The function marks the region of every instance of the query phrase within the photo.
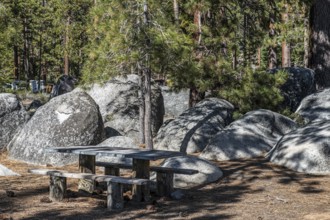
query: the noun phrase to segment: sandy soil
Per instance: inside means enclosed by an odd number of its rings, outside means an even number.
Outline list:
[[[146,203],[135,203],[131,201],[126,201],[124,211],[108,211],[105,207],[105,194],[86,196],[77,192],[77,180],[68,180],[69,197],[62,202],[51,202],[48,198],[48,177],[27,174],[27,169],[39,167],[20,162],[9,160],[4,152],[0,156],[0,163],[21,174],[21,177],[0,177],[0,219],[246,219],[268,220],[283,219],[312,219],[319,220],[330,219],[330,176],[316,176],[297,173],[284,168],[273,165],[262,159],[246,160],[217,163],[224,172],[224,178],[216,182],[200,188],[183,190],[185,197],[181,200],[153,197],[153,201]],[[77,164],[60,169],[77,170]]]

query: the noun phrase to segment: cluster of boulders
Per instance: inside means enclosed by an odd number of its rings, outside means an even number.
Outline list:
[[[222,177],[222,172],[218,166],[212,164],[209,160],[217,161],[250,158],[266,156],[272,162],[298,171],[310,173],[330,173],[330,145],[327,138],[330,131],[328,98],[330,100],[330,89],[315,94],[313,83],[313,75],[311,70],[292,68],[288,81],[294,84],[287,83],[283,90],[290,108],[297,108],[296,113],[303,122],[299,124],[289,118],[266,109],[261,109],[249,112],[239,119],[233,121],[232,116],[235,107],[226,100],[217,98],[208,98],[202,101],[192,108],[188,108],[187,91],[179,93],[172,92],[167,88],[161,88],[155,84],[152,85],[152,132],[154,136],[155,149],[178,151],[189,153],[197,153],[200,155],[166,159],[161,166],[196,169],[200,172],[192,176],[175,175],[175,186],[196,186],[217,180]],[[79,88],[71,92],[55,97],[38,109],[30,119],[14,94],[0,94],[0,120],[4,126],[0,127],[0,147],[7,146],[10,158],[36,164],[61,166],[78,161],[76,157],[69,154],[51,154],[44,151],[48,147],[63,147],[71,145],[97,145],[113,147],[128,147],[137,148],[139,143],[139,77],[135,75],[129,75],[125,77],[117,77],[102,85],[95,84],[88,88],[83,90]],[[113,161],[131,163],[131,160],[102,157],[97,160]],[[169,119],[163,123],[164,115]]]

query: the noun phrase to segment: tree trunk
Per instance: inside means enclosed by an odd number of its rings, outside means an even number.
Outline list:
[[[153,144],[151,126],[151,73],[150,68],[146,68],[145,71],[146,71],[145,76],[145,115],[144,120],[145,138],[146,148],[149,149],[153,149]]]
[[[290,44],[285,40],[283,40],[282,43],[282,67],[289,67],[291,66],[290,51]],[[285,25],[288,21],[288,16],[289,16],[287,12],[288,7],[289,6],[285,5],[285,11],[286,12],[282,13],[282,21]]]
[[[66,27],[64,41],[65,48],[64,55],[64,75],[69,75],[69,57],[68,53],[69,47],[68,49],[69,45],[69,32],[70,20],[70,16],[68,15],[66,23]]]
[[[194,16],[194,23],[197,27],[197,31],[195,33],[195,39],[197,43],[197,45],[200,45],[201,43],[202,33],[201,16],[201,12],[198,7],[195,9]]]
[[[145,81],[145,86],[144,90],[145,92],[144,96],[145,106],[144,127],[145,141],[147,150],[148,149],[153,149],[153,144],[151,126],[151,76],[150,61],[150,57],[149,50],[151,45],[150,38],[149,40],[147,35],[146,38],[146,48],[145,61],[143,71],[143,73]],[[149,25],[149,19],[148,4],[146,0],[144,3],[144,24],[148,29]]]
[[[305,9],[304,26],[304,62],[304,67],[307,68],[309,67],[310,55],[310,23],[309,19],[310,13],[309,15],[309,10]]]
[[[277,67],[277,56],[274,45],[269,47],[268,58],[268,65],[269,69],[272,69]],[[270,38],[274,38],[275,36],[275,26],[274,28],[275,20],[275,13],[270,15],[269,35]]]
[[[139,80],[139,86],[140,88],[138,94],[138,99],[140,103],[139,108],[139,113],[140,131],[140,145],[143,146],[144,146],[145,142],[145,125],[144,127],[145,119],[145,109],[144,90],[144,77],[142,73]]]
[[[175,24],[179,24],[179,7],[178,0],[173,0],[173,6],[174,14]]]
[[[29,59],[30,61],[29,54],[29,50],[28,33],[27,20],[25,17],[24,22],[24,28],[23,32],[24,42],[24,68],[25,78],[27,83],[26,88],[30,87],[29,86],[30,74],[30,64]]]
[[[18,48],[15,44],[14,49],[14,76],[15,80],[19,80],[19,57],[18,52]]]
[[[189,100],[189,107],[193,107],[199,102],[205,98],[205,92],[199,92],[197,88],[196,87],[192,87],[191,89],[190,87]]]
[[[321,89],[325,88],[330,87],[330,27],[329,23],[330,19],[330,0],[316,0],[311,9],[311,27],[312,31],[311,36],[311,55],[310,66],[315,72],[315,80],[317,89]]]

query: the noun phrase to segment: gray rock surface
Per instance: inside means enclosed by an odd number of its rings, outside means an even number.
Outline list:
[[[201,152],[206,146],[211,138],[217,133],[224,128],[227,124],[231,122],[232,112],[234,109],[233,105],[226,100],[214,98],[210,98],[202,101],[194,107],[187,110],[175,119],[170,121],[162,126],[154,140],[155,145],[155,149],[178,151],[190,153]]]
[[[329,138],[330,134],[330,121],[317,121],[306,126],[298,129],[284,136],[271,151],[268,156],[273,163],[284,166],[293,170],[300,172],[316,174],[330,174],[330,142]]]
[[[16,173],[13,171],[9,169],[1,164],[0,165],[0,176],[20,176],[20,174]]]
[[[26,162],[40,165],[44,165],[48,164],[56,166],[60,166],[76,162],[78,157],[70,154],[52,153],[45,152],[45,148],[52,147],[63,147],[75,145],[95,145],[101,142],[104,136],[103,123],[98,107],[94,101],[87,93],[80,91],[74,91],[54,98],[37,110],[34,115],[19,133],[13,139],[8,145],[9,155],[12,159],[20,160]]]
[[[117,77],[104,84],[105,85],[94,84],[87,92],[95,101],[99,106],[101,114],[103,118],[106,127],[110,127],[114,129],[124,136],[131,137],[137,144],[139,141],[139,102],[138,98],[139,84],[139,77],[136,75],[129,75],[126,77]],[[152,133],[155,135],[162,124],[163,123],[164,109],[163,97],[160,89],[157,85],[153,84],[152,89]]]
[[[124,148],[139,148],[139,146],[135,144],[133,140],[131,138],[122,136],[113,136],[115,137],[111,137],[105,140],[101,143],[96,146],[100,146],[113,147]],[[115,157],[109,156],[96,156],[96,160],[99,161],[107,162],[122,163],[131,164],[133,159],[129,158]]]
[[[174,174],[174,187],[183,188],[187,188],[199,186],[210,183],[216,181],[222,177],[223,173],[219,167],[215,165],[208,161],[191,156],[183,156],[179,157],[175,157],[166,159],[160,166],[166,167],[177,168],[190,169],[194,169],[199,171],[199,173],[191,175]]]
[[[208,146],[203,151],[199,156],[204,159],[221,161],[224,160],[229,160],[245,158],[251,158],[259,156],[263,156],[272,149],[272,148],[283,135],[297,128],[297,124],[289,118],[269,110],[260,109],[246,113],[243,117],[235,121],[229,125],[223,130],[218,133],[210,142]]]
[[[171,90],[166,86],[162,86],[161,89],[162,89],[162,93],[164,100],[165,114],[164,118],[176,118],[186,110],[189,108],[189,91],[188,89],[184,89],[180,91],[176,92]]]
[[[284,96],[284,101],[283,105],[290,108],[290,110],[294,112],[297,108],[302,100],[307,96],[315,92],[316,90],[315,82],[314,77],[315,74],[313,70],[307,68],[299,67],[289,67],[287,68],[273,69],[269,72],[274,73],[280,70],[284,70],[288,72],[288,79],[281,88],[282,95]]]
[[[6,146],[11,140],[17,131],[22,128],[24,124],[28,121],[30,117],[28,113],[25,110],[19,101],[16,95],[8,93],[1,93],[0,96],[0,149],[5,148]]]
[[[330,89],[326,89],[321,92],[310,95],[303,99],[298,108],[296,112],[299,115],[304,118],[305,122],[307,123],[312,121],[321,120],[330,120]]]

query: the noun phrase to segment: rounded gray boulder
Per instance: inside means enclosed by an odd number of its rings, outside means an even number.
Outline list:
[[[234,109],[233,105],[226,100],[214,98],[210,98],[199,102],[196,106],[185,111],[177,118],[166,123],[161,127],[154,141],[156,149],[178,151],[190,153],[201,152],[206,146],[211,138],[228,124],[232,121],[232,113]]]
[[[305,122],[307,123],[312,121],[321,120],[330,120],[330,89],[326,89],[321,92],[315,93],[308,96],[302,100],[297,110],[296,111],[297,114],[304,118]]]
[[[271,73],[275,73],[279,71],[286,71],[288,75],[286,82],[281,86],[281,92],[284,98],[283,106],[286,108],[288,107],[293,113],[297,108],[302,100],[307,96],[315,92],[316,91],[316,87],[314,78],[315,74],[313,70],[307,68],[299,67],[288,67],[284,68],[274,69],[270,70]]]
[[[268,156],[271,162],[291,169],[300,172],[315,174],[330,174],[330,143],[329,139],[330,133],[330,121],[317,121],[306,126],[298,129],[284,136],[271,151]]]
[[[176,157],[166,159],[161,165],[163,167],[177,168],[188,169],[194,169],[200,171],[197,173],[192,175],[174,174],[174,187],[183,188],[187,188],[201,186],[216,181],[222,177],[223,173],[219,167],[215,165],[210,162],[196,157],[190,156],[182,156]]]
[[[18,99],[16,95],[8,93],[1,93],[0,96],[0,149],[5,148],[6,146],[11,140],[17,131],[22,128],[24,124],[28,121],[30,117],[28,113],[27,113]]]
[[[269,110],[260,109],[246,113],[243,117],[235,121],[229,125],[223,130],[216,134],[215,136],[199,156],[204,159],[221,161],[245,158],[251,158],[261,156],[263,156],[272,149],[272,148],[283,135],[297,128],[296,123],[290,119],[284,116]]]
[[[48,153],[44,150],[49,147],[65,147],[75,145],[95,145],[101,142],[104,136],[103,123],[98,107],[92,98],[86,93],[78,90],[73,92],[67,93],[52,99],[47,103],[39,108],[33,116],[20,132],[15,136],[8,146],[9,156],[13,159],[19,160],[34,164],[43,165],[49,164],[56,166],[60,166],[73,163],[77,161],[77,156],[69,154],[52,153]]]
[[[117,77],[112,79],[104,84],[93,84],[91,88],[87,92],[95,101],[99,105],[101,114],[104,121],[105,126],[114,129],[114,131],[118,132],[122,135],[132,138],[137,143],[139,143],[139,106],[140,102],[138,98],[139,86],[139,76],[131,74],[124,77]],[[155,136],[163,122],[164,106],[163,98],[160,87],[153,83],[152,86],[152,118],[151,122],[152,126],[152,132]]]

